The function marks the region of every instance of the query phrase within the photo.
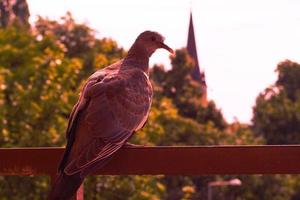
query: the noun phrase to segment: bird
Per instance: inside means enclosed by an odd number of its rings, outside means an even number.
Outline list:
[[[77,102],[74,106],[70,115],[66,132],[67,144],[58,168],[58,175],[48,195],[48,200],[67,200],[72,198],[80,186],[83,182],[85,177],[107,164],[118,150],[125,145],[132,135],[144,126],[148,117],[151,105],[153,93],[151,83],[149,79],[149,59],[156,50],[162,48],[174,55],[174,51],[164,43],[165,38],[160,33],[152,31],[144,31],[138,36],[125,57],[117,62],[95,72],[88,79],[82,89]]]

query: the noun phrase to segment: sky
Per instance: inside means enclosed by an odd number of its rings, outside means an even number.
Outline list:
[[[146,30],[157,31],[166,37],[165,43],[174,49],[178,49],[186,46],[190,11],[192,10],[198,56],[201,70],[205,71],[208,88],[208,98],[214,101],[225,117],[228,122],[239,121],[245,123],[250,123],[252,118],[252,109],[255,104],[256,97],[266,88],[277,80],[276,67],[278,63],[287,59],[300,63],[300,0],[249,0],[245,1],[235,0],[185,0],[153,0],[149,1],[133,0],[55,0],[48,1],[34,0],[27,0],[31,13],[31,22],[35,21],[37,15],[54,19],[58,19],[70,11],[77,22],[87,23],[92,28],[96,30],[98,38],[109,37],[117,41],[120,47],[128,49],[140,33]],[[155,63],[164,64],[168,69],[170,65],[169,53],[159,49],[151,58],[151,66]]]

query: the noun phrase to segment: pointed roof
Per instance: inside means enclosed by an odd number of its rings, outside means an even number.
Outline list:
[[[190,13],[189,31],[188,32],[187,49],[187,50],[190,55],[194,60],[195,61],[195,65],[191,75],[194,80],[202,81],[201,79],[200,72],[200,68],[198,60],[196,45],[195,35],[194,30],[193,24],[192,13]]]

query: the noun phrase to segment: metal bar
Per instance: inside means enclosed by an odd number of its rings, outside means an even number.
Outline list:
[[[131,174],[140,175],[156,175],[160,174],[173,175],[195,175],[224,174],[300,174],[300,145],[291,145],[265,146],[199,146],[177,147],[131,147],[121,149],[114,157],[109,164],[95,173],[97,175],[127,175]],[[64,149],[62,148],[15,148],[13,149],[0,149],[0,175],[16,175],[20,176],[35,175],[46,175],[55,174],[58,163]]]

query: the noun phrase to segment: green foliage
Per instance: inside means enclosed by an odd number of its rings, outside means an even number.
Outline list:
[[[98,39],[95,36],[95,31],[89,27],[85,24],[79,24],[75,22],[70,12],[68,12],[65,17],[61,17],[60,21],[51,20],[46,18],[39,17],[35,25],[35,31],[39,38],[42,38],[46,36],[50,36],[53,37],[64,46],[65,50],[65,56],[69,58],[80,58],[83,63],[83,68],[81,71],[82,76],[84,78],[92,73],[97,69],[102,68],[111,64],[125,55],[123,49],[119,48],[118,47],[116,42],[108,38]]]
[[[155,200],[161,199],[165,196],[166,190],[165,186],[160,181],[163,176],[103,176],[99,176],[95,177],[89,177],[84,185],[89,188],[89,192],[84,193],[87,199],[104,200]]]
[[[220,110],[217,109],[215,103],[212,101],[210,101],[206,107],[204,107],[200,106],[197,113],[197,118],[196,118],[199,123],[204,124],[209,123],[213,123],[218,129],[223,130],[227,127],[227,124]]]
[[[82,66],[81,61],[76,59],[69,59],[64,57],[64,53],[60,45],[55,44],[56,40],[46,37],[39,42],[34,35],[26,31],[17,30],[13,27],[5,29],[0,29],[0,56],[1,84],[1,92],[3,99],[1,99],[2,108],[0,117],[1,125],[1,132],[0,143],[2,147],[19,146],[53,146],[62,144],[61,136],[66,127],[66,120],[72,105],[77,97],[76,93],[71,92],[78,87],[78,75]]]
[[[285,92],[288,98],[294,102],[300,99],[300,78],[299,80],[300,74],[300,64],[287,60],[286,61],[279,63],[277,67],[278,76],[278,80],[276,81],[276,85],[278,89]]]
[[[47,194],[49,186],[49,177],[16,177],[18,176],[2,177],[0,175],[0,199],[3,200],[36,200],[47,199]]]
[[[171,57],[172,68],[168,71],[164,70],[163,66],[156,65],[152,68],[151,73],[151,77],[153,81],[155,95],[159,97],[165,96],[171,99],[173,103],[176,107],[180,115],[184,117],[190,118],[195,120],[199,123],[204,125],[210,123],[212,123],[217,129],[223,130],[226,128],[227,124],[223,117],[221,111],[217,109],[215,103],[212,101],[208,102],[208,105],[204,107],[201,104],[201,98],[202,94],[201,83],[192,79],[191,73],[194,65],[194,63],[192,59],[184,48],[176,51],[176,56]]]
[[[212,126],[211,124],[201,125],[196,121],[192,119],[183,117],[184,116],[179,115],[177,108],[173,105],[171,100],[165,97],[160,99],[154,99],[148,122],[144,128],[140,131],[132,139],[134,143],[138,143],[152,145],[161,145],[165,146],[182,145],[208,145],[217,144],[221,134],[225,134]]]
[[[266,199],[283,200],[291,199],[294,193],[295,195],[295,190],[298,186],[299,176],[283,175],[250,175],[252,176],[246,175],[241,175],[239,176],[225,176],[225,179],[229,180],[233,178],[238,178],[242,181],[242,186],[237,186],[215,187],[213,189],[213,199],[228,200],[232,199],[243,200],[245,199],[250,200]],[[217,180],[224,180],[224,177],[217,177]]]
[[[176,57],[171,57],[172,69],[166,72],[159,66],[154,66],[152,73],[153,80],[155,81],[155,84],[159,85],[162,89],[163,95],[164,95],[172,99],[174,103],[179,110],[180,114],[192,118],[196,118],[197,114],[197,111],[200,106],[201,88],[199,83],[193,80],[190,74],[193,68],[193,61],[190,57],[185,49],[176,50]]]
[[[266,89],[265,91],[258,96],[256,101],[256,105],[254,109],[253,125],[254,131],[259,135],[263,135],[268,145],[269,144],[296,144],[300,142],[300,83],[299,79],[300,71],[300,65],[287,60],[279,64],[277,68],[278,73],[278,79],[275,85]]]

